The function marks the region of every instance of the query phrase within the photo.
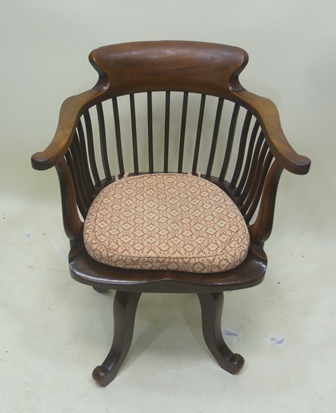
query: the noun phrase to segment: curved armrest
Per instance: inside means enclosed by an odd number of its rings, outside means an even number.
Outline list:
[[[274,156],[282,167],[293,173],[303,175],[308,173],[311,162],[309,158],[300,155],[291,147],[284,134],[281,125],[278,111],[274,103],[270,100],[247,91],[239,91],[237,92],[232,92],[235,97],[238,98],[238,102],[242,104],[250,110],[258,119],[262,128],[267,142]]]
[[[46,170],[56,165],[63,157],[70,146],[74,131],[77,125],[78,119],[87,108],[98,101],[101,96],[105,93],[105,90],[97,89],[93,89],[69,98],[64,101],[61,107],[57,129],[54,137],[50,144],[43,152],[39,152],[33,155],[31,159],[33,168],[39,170]]]

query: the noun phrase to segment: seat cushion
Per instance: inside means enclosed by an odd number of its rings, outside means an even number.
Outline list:
[[[133,176],[118,180],[102,190],[92,204],[84,224],[84,240],[87,251],[93,259],[108,265],[123,268],[154,270],[172,270],[188,272],[205,273],[223,272],[236,267],[246,258],[249,246],[249,233],[243,218],[233,201],[216,185],[202,178],[187,174],[178,174],[170,173]]]

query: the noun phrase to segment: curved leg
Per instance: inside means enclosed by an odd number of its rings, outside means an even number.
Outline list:
[[[241,355],[233,353],[226,344],[223,337],[221,327],[221,319],[223,307],[223,292],[219,293],[202,293],[198,294],[202,311],[202,321],[203,335],[208,348],[222,368],[232,374],[236,373],[244,366],[244,359]]]
[[[102,364],[94,369],[92,374],[97,383],[105,387],[115,378],[123,362],[126,357],[130,347],[133,335],[134,323],[137,306],[141,293],[134,293],[118,291],[117,290],[114,301],[114,336],[111,348],[106,358]]]

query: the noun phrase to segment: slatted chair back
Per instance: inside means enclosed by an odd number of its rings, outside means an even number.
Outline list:
[[[99,101],[85,110],[78,121],[66,158],[74,179],[78,205],[84,219],[94,197],[101,188],[126,173],[131,174],[162,172],[197,173],[221,186],[236,202],[247,223],[251,222],[259,203],[267,175],[272,165],[273,156],[257,117],[235,97],[234,92],[243,90],[238,80],[238,75],[247,63],[247,54],[241,49],[222,45],[196,44],[188,42],[171,42],[163,48],[162,41],[136,44],[108,46],[93,50],[89,59],[100,75],[96,88],[105,90]]]

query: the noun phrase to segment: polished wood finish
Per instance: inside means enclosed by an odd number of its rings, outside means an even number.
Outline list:
[[[139,293],[133,293],[118,291],[117,290],[114,301],[114,333],[113,342],[110,351],[103,363],[95,368],[92,374],[97,383],[103,386],[108,385],[116,376],[128,352],[132,341],[135,316],[137,307],[141,294]]]
[[[223,338],[221,318],[222,314],[224,297],[222,292],[218,293],[199,293],[198,296],[201,306],[202,312],[202,324],[204,339],[210,351],[220,366],[225,370],[232,374],[238,373],[244,365],[244,359],[241,355],[233,353],[226,344]]]
[[[114,340],[109,354],[103,364],[95,369],[93,375],[98,383],[105,386],[115,377],[130,347],[137,303],[142,292],[190,292],[198,294],[202,311],[203,334],[208,347],[222,368],[234,374],[243,366],[244,359],[228,350],[221,332],[221,317],[224,291],[233,290],[255,286],[263,280],[266,271],[267,261],[264,246],[272,231],[277,188],[283,170],[302,175],[309,172],[310,160],[294,151],[283,134],[277,109],[271,101],[246,91],[239,81],[239,75],[247,64],[248,56],[242,49],[218,44],[195,42],[161,41],[131,43],[108,46],[94,50],[90,55],[90,61],[99,74],[99,80],[93,89],[68,99],[62,105],[55,137],[45,151],[33,155],[32,164],[35,169],[42,170],[56,167],[60,182],[64,228],[72,246],[69,255],[70,274],[79,282],[90,285],[100,292],[110,289],[117,290],[114,311]],[[195,274],[170,271],[144,271],[115,268],[97,262],[88,256],[83,243],[83,222],[91,204],[101,189],[127,173],[136,175],[155,172],[198,173],[224,190],[238,206],[249,228],[251,243],[247,258],[240,266],[227,272],[214,274]]]

